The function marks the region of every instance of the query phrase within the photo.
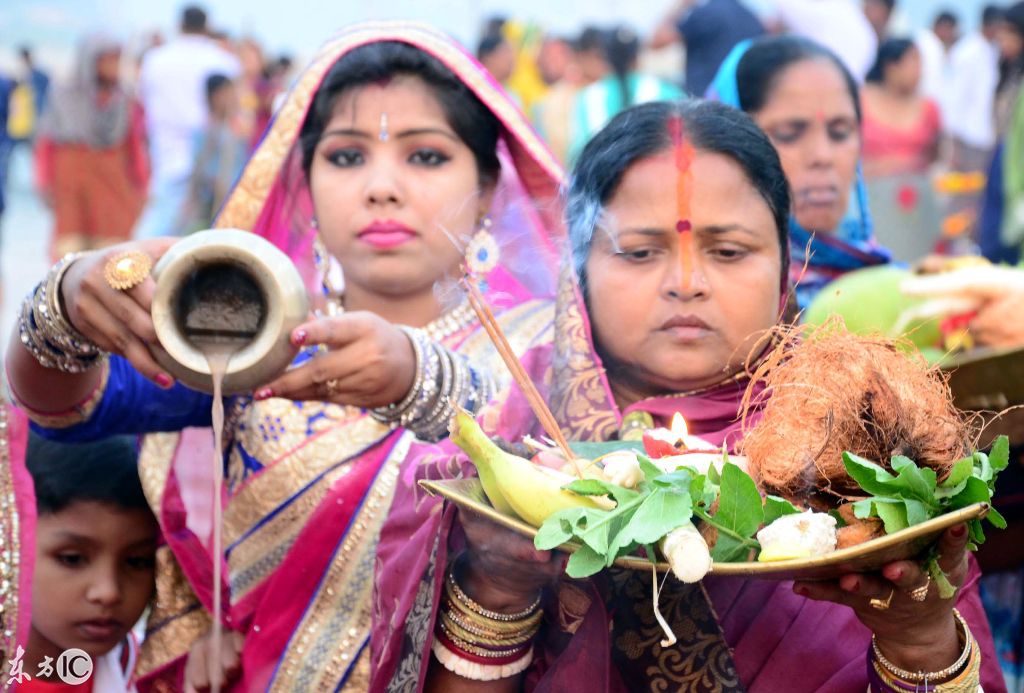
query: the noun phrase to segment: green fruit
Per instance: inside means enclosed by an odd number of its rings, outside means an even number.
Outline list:
[[[506,514],[514,514],[532,526],[539,527],[551,515],[560,510],[574,507],[607,508],[608,504],[589,497],[565,491],[561,487],[573,481],[574,477],[555,470],[535,465],[524,458],[505,452],[490,440],[470,414],[460,410],[453,419],[450,428],[451,440],[469,455],[470,459],[476,467],[486,495],[496,509]]]
[[[933,346],[941,342],[939,327],[940,318],[933,318],[911,323],[903,334],[893,334],[895,327],[904,311],[921,303],[921,299],[908,297],[900,292],[900,286],[904,280],[912,276],[908,270],[886,265],[853,271],[837,279],[821,290],[804,313],[803,320],[810,325],[822,325],[831,315],[839,315],[844,319],[847,329],[854,333],[863,335],[878,333],[894,338],[906,337],[919,348]]]

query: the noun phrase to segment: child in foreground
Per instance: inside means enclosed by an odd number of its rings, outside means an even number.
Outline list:
[[[13,686],[18,693],[112,693],[135,690],[132,677],[138,645],[132,632],[154,594],[154,560],[159,534],[158,524],[149,509],[137,473],[134,440],[122,436],[88,444],[59,444],[30,434],[25,462],[35,486],[37,512],[30,634],[24,654],[24,678]],[[73,685],[62,681],[58,670],[61,653],[72,648],[83,650],[92,659],[93,673],[85,682]],[[71,673],[83,673],[84,661],[71,664]],[[50,670],[40,666],[49,658]]]

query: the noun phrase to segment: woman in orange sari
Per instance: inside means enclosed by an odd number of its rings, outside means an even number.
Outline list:
[[[148,165],[141,107],[122,83],[120,72],[121,44],[101,34],[85,38],[80,49],[74,80],[53,90],[41,121],[36,147],[38,190],[53,210],[55,227],[50,253],[55,260],[67,253],[108,246],[127,240],[144,204],[148,173]]]

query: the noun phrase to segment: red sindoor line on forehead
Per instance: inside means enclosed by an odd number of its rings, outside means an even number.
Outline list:
[[[686,136],[684,123],[681,116],[674,116],[669,121],[668,125],[673,145],[673,154],[677,171],[676,190],[677,217],[676,228],[679,238],[679,251],[683,286],[688,289],[694,268],[692,223],[690,206],[693,180],[692,167],[695,151],[693,146]]]

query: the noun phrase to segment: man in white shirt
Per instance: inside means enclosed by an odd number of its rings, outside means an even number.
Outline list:
[[[993,108],[995,93],[999,78],[999,50],[995,39],[1002,13],[998,7],[991,5],[983,9],[981,29],[962,38],[954,47],[950,56],[948,95],[946,102],[947,113],[944,122],[952,143],[952,164],[955,170],[968,171],[985,170],[996,138]]]
[[[867,73],[875,61],[877,49],[877,37],[861,6],[853,0],[774,0],[775,8],[774,19],[788,32],[808,38],[821,44],[833,51],[849,69],[857,81],[862,83]]]
[[[952,48],[958,40],[958,19],[949,11],[942,11],[935,18],[932,27],[919,30],[913,37],[921,58],[922,75],[919,89],[921,94],[935,101],[939,106],[944,124],[949,122],[950,116],[948,109],[949,104],[950,60]]]
[[[207,15],[200,7],[190,6],[183,10],[180,35],[163,45],[150,50],[144,57],[139,78],[139,93],[146,115],[152,170],[150,197],[146,210],[136,229],[136,237],[143,238],[178,234],[179,230],[175,228],[186,193],[192,166],[195,143],[207,122],[206,79],[213,74],[222,74],[231,78],[237,77],[241,70],[239,60],[207,36]]]

